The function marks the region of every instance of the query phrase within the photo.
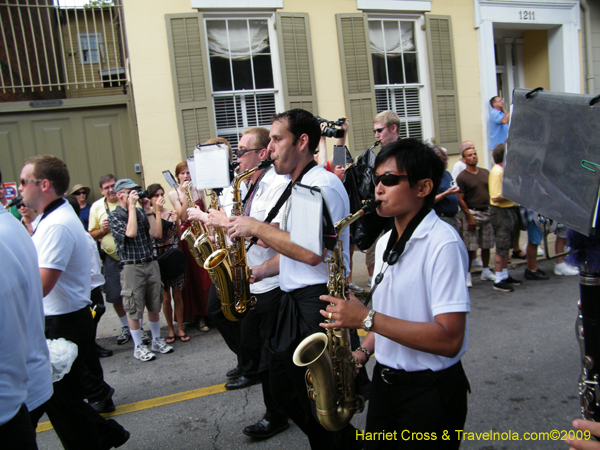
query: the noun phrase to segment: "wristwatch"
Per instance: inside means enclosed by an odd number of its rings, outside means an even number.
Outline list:
[[[366,317],[363,321],[363,328],[366,332],[370,331],[373,325],[373,317],[375,313],[376,312],[372,309],[371,309]]]

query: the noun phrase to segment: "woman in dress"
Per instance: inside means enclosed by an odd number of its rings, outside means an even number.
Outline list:
[[[179,246],[186,257],[187,265],[185,275],[187,282],[182,292],[183,298],[183,316],[185,321],[196,323],[200,331],[206,332],[210,330],[204,321],[207,314],[207,306],[208,294],[211,282],[209,275],[204,268],[199,266],[185,242],[180,242]],[[177,212],[180,223],[181,222],[180,230],[182,234],[191,225],[187,217],[188,201],[182,186],[191,181],[191,176],[186,161],[177,164],[175,171],[175,175],[179,183],[179,187],[168,194],[171,203]],[[198,190],[192,187],[190,191],[196,206],[205,211],[203,196]]]
[[[70,195],[72,195],[76,198],[80,208],[80,212],[79,217],[82,222],[84,226],[86,231],[88,230],[89,218],[90,211],[91,205],[87,203],[87,199],[91,191],[89,187],[84,186],[80,184],[76,184],[71,190]]]
[[[182,274],[172,279],[163,280],[163,310],[169,330],[168,336],[165,341],[170,345],[178,338],[183,342],[189,341],[190,337],[185,334],[183,318],[183,306],[182,291],[185,285],[185,274]],[[162,231],[162,239],[156,239],[157,250],[159,255],[163,254],[172,248],[177,248],[180,236],[179,219],[176,211],[164,208],[164,190],[160,184],[153,184],[148,187],[148,194],[152,204],[160,216],[160,224]],[[177,335],[174,329],[173,312],[178,325]],[[174,311],[172,307],[172,300],[174,304]]]

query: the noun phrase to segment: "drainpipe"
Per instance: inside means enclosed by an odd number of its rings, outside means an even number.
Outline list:
[[[594,95],[595,93],[593,61],[591,18],[591,12],[587,0],[580,0],[580,5],[584,16],[585,38],[586,53],[587,93],[589,95]]]

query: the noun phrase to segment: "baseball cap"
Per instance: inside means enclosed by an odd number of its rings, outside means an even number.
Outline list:
[[[123,189],[130,189],[139,188],[140,186],[138,185],[130,179],[121,179],[116,182],[114,190],[115,194],[116,193]]]

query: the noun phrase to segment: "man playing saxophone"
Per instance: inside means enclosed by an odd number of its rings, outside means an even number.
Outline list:
[[[279,284],[283,294],[277,303],[266,344],[270,355],[269,372],[273,396],[288,415],[308,437],[311,448],[345,449],[362,448],[362,442],[357,442],[354,428],[350,425],[337,432],[328,432],[313,415],[304,380],[306,370],[295,366],[292,360],[293,352],[302,339],[315,332],[323,330],[319,327],[321,303],[318,297],[327,293],[328,270],[324,258],[328,252],[324,249],[322,254],[315,254],[291,242],[289,233],[293,219],[290,206],[291,197],[281,206],[282,216],[279,229],[250,217],[240,216],[230,218],[229,233],[230,238],[255,237],[280,254],[261,265],[252,267],[256,282],[279,273]],[[290,183],[300,181],[305,185],[319,187],[329,206],[332,222],[336,222],[349,214],[349,200],[341,181],[334,175],[315,163],[313,156],[320,140],[320,129],[318,121],[307,111],[296,109],[274,116],[268,149],[276,172],[281,175],[289,175]],[[347,228],[342,234],[345,265],[349,267],[349,237]]]
[[[376,252],[373,309],[369,310],[358,300],[345,301],[327,295],[320,299],[334,305],[323,304],[322,316],[335,322],[320,324],[325,328],[364,328],[368,333],[361,348],[354,353],[362,364],[366,363],[369,354],[376,350],[377,363],[374,370],[365,433],[365,449],[459,449],[460,441],[452,431],[463,429],[467,411],[467,393],[469,385],[460,360],[467,349],[467,314],[470,310],[469,294],[464,282],[468,262],[467,251],[458,233],[449,225],[441,221],[431,208],[444,171],[443,163],[428,145],[415,139],[403,139],[385,146],[376,157],[374,179],[376,200],[383,201],[377,209],[379,216],[394,217],[395,226],[378,241]],[[399,440],[385,441],[371,437],[383,431],[397,434]]]

